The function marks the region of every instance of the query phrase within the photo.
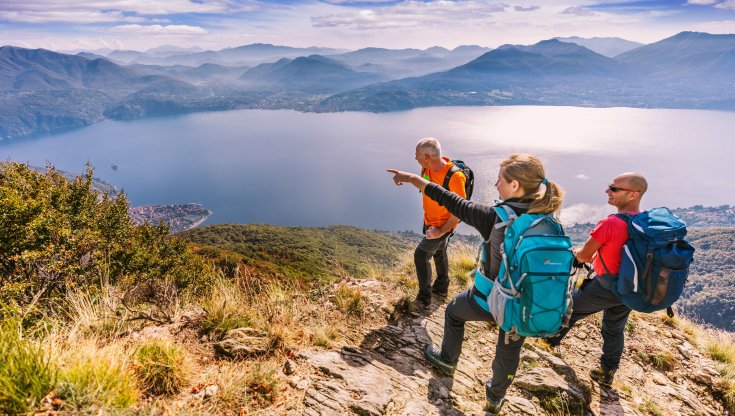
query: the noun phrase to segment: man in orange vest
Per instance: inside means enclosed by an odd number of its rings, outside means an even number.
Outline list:
[[[423,227],[424,237],[415,250],[414,258],[419,286],[419,290],[416,300],[417,307],[425,307],[431,303],[432,293],[445,298],[449,287],[447,248],[449,239],[459,222],[458,218],[452,215],[443,207],[423,194],[424,227]],[[440,143],[436,138],[428,137],[417,142],[415,157],[422,169],[421,176],[427,180],[445,187],[445,177],[450,174],[448,190],[466,199],[465,183],[467,179],[461,170],[452,169],[453,163],[447,158],[442,156]],[[437,276],[432,286],[432,274],[430,261],[433,257]]]

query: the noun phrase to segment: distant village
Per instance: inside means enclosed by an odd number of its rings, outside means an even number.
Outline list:
[[[174,233],[196,227],[208,219],[212,212],[199,204],[193,203],[188,204],[170,205],[148,205],[133,207],[130,208],[129,213],[131,219],[137,225],[145,223],[156,225],[162,222],[169,226],[170,232]]]

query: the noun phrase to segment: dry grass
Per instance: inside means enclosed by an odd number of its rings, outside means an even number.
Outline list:
[[[103,287],[98,295],[83,291],[71,292],[66,298],[67,304],[66,317],[71,324],[69,338],[94,336],[92,337],[116,338],[125,334],[130,327],[128,311],[122,306],[120,298],[111,287]]]
[[[229,280],[221,278],[215,281],[209,294],[200,300],[200,305],[206,312],[206,316],[201,324],[200,332],[203,334],[209,334],[211,338],[219,339],[228,331],[233,329],[252,326],[254,322],[251,310],[248,306],[249,303],[242,289],[235,283]]]
[[[365,303],[363,299],[362,291],[358,288],[354,288],[347,286],[344,282],[338,286],[334,299],[334,302],[341,311],[356,315],[362,315]]]
[[[458,244],[448,253],[450,265],[450,281],[455,281],[460,290],[464,290],[472,279],[474,275],[471,272],[475,269],[476,263],[476,248],[475,250],[467,244]]]
[[[65,342],[56,346],[54,350],[57,354],[60,369],[58,379],[57,392],[64,401],[63,410],[84,414],[105,413],[115,410],[126,409],[135,404],[139,395],[138,385],[135,378],[130,369],[129,352],[119,344],[112,344],[100,348],[100,341],[92,338],[84,339],[75,338],[72,343]]]

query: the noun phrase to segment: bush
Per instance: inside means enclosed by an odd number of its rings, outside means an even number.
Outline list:
[[[18,323],[12,320],[0,322],[0,375],[0,414],[15,414],[26,413],[38,405],[41,400],[51,391],[56,381],[56,371],[44,349],[30,340],[20,337]]]
[[[363,310],[364,304],[361,290],[358,288],[350,288],[344,283],[339,285],[335,298],[335,303],[339,309],[345,312],[360,315]]]
[[[57,393],[64,400],[63,409],[84,413],[97,413],[106,409],[125,409],[131,406],[137,401],[138,389],[134,376],[129,370],[129,363],[124,351],[120,348],[110,347],[100,350],[91,340],[88,344],[75,348],[64,360],[65,367],[60,371]]]
[[[172,282],[177,290],[186,287],[200,288],[205,286],[201,280],[203,261],[192,253],[184,241],[169,236],[168,228],[164,226],[134,226],[128,216],[129,202],[123,193],[113,196],[97,194],[92,188],[93,169],[88,166],[85,174],[68,181],[60,172],[49,166],[45,172],[34,170],[27,165],[11,162],[0,162],[0,241],[0,275],[4,277],[0,292],[0,304],[25,309],[24,316],[33,318],[28,312],[35,308],[38,315],[58,307],[60,299],[70,290],[80,287],[91,288],[124,282],[126,286],[146,295],[138,298],[156,302],[159,291],[155,283],[163,281]]]
[[[135,371],[141,384],[142,389],[147,393],[153,395],[172,395],[177,393],[188,383],[189,371],[183,356],[176,346],[168,342],[157,340],[140,345],[134,354],[135,360]]]

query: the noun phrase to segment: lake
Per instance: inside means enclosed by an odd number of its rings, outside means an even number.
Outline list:
[[[644,207],[735,204],[735,168],[729,145],[735,131],[735,113],[715,111],[515,106],[511,107],[461,107],[429,108],[382,114],[352,112],[319,114],[290,111],[247,110],[196,114],[122,122],[108,121],[72,132],[0,145],[2,160],[18,160],[42,167],[48,161],[60,169],[80,173],[88,160],[95,166],[95,176],[124,189],[133,205],[198,202],[215,212],[206,223],[267,223],[281,225],[317,226],[345,224],[380,230],[419,230],[421,219],[421,197],[412,186],[396,187],[384,169],[391,168],[419,172],[414,157],[415,143],[424,136],[438,137],[447,156],[465,160],[476,173],[475,201],[491,204],[498,196],[493,186],[500,161],[511,152],[528,152],[542,157],[549,178],[566,188],[563,222],[591,221],[611,211],[603,192],[613,176],[620,172],[639,171],[649,178],[649,191],[644,198]]]

